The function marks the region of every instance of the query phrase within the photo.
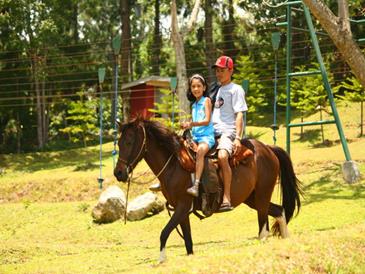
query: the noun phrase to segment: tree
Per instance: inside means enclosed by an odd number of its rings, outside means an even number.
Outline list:
[[[132,80],[132,69],[131,46],[131,34],[130,13],[130,9],[129,0],[120,0],[120,13],[122,29],[121,46],[121,78],[122,84],[127,83]],[[122,103],[123,117],[125,123],[129,120],[130,108],[130,103],[129,99],[130,95],[128,91],[122,94]]]
[[[171,1],[171,36],[173,43],[175,51],[176,66],[177,82],[177,91],[179,106],[180,111],[186,114],[190,113],[189,105],[188,101],[186,97],[186,91],[188,87],[188,82],[186,66],[185,51],[184,47],[183,36],[180,31],[177,19],[177,13],[176,0]],[[200,0],[195,0],[194,8],[193,9],[190,20],[187,25],[186,31],[183,32],[188,33],[192,31],[197,18],[200,5]]]
[[[365,98],[365,94],[364,89],[357,79],[353,77],[350,77],[344,81],[338,86],[334,89],[338,90],[342,88],[346,89],[345,93],[344,91],[344,96],[338,96],[341,98],[348,101],[353,102],[360,102],[360,137],[363,136],[363,124],[364,116],[363,109]]]
[[[318,111],[320,112],[320,120],[322,120],[322,110],[325,110],[327,98],[327,95],[323,84],[322,75],[312,75],[307,77],[297,77],[291,80],[291,86],[292,93],[291,98],[291,105],[300,111],[301,118],[301,122],[303,122],[305,116]],[[295,68],[295,71],[319,71],[319,64],[313,63],[311,67],[307,68],[303,65]],[[322,139],[322,143],[324,143],[324,134],[323,125],[321,125]],[[302,139],[304,135],[304,130],[302,125],[300,138]],[[333,75],[329,72],[329,81],[333,81]]]
[[[71,142],[82,142],[85,148],[87,146],[87,142],[93,139],[97,134],[97,126],[96,128],[97,118],[95,114],[97,102],[95,99],[90,98],[84,99],[84,92],[79,92],[80,100],[70,103],[66,119],[69,125],[59,131],[69,134],[68,135]]]
[[[209,83],[213,81],[214,77],[214,71],[211,67],[213,63],[214,65],[215,59],[215,52],[213,40],[213,15],[212,0],[205,0],[204,3],[204,9],[205,15],[204,28],[205,50],[205,57],[206,65],[208,70],[208,74],[206,78],[208,82]]]
[[[332,39],[334,43],[343,56],[345,60],[352,70],[354,74],[363,86],[365,86],[365,57],[361,50],[353,38],[350,25],[349,16],[349,8],[347,0],[338,0],[338,16],[335,16],[328,6],[320,0],[303,0],[313,14]]]
[[[180,127],[178,122],[179,116],[177,115],[178,113],[178,99],[176,96],[172,96],[171,90],[162,89],[159,91],[163,94],[161,98],[161,102],[159,103],[155,102],[154,105],[155,106],[153,109],[149,109],[149,111],[154,113],[157,114],[155,120],[159,121],[164,124],[168,127],[173,130],[178,130]]]
[[[266,97],[264,92],[262,92],[263,86],[260,81],[258,75],[258,70],[254,63],[249,56],[245,56],[241,55],[236,61],[235,68],[236,66],[236,72],[233,74],[234,80],[237,84],[241,85],[243,80],[249,80],[249,92],[245,91],[246,93],[246,98],[247,104],[249,108],[248,113],[252,114],[256,114],[266,106],[268,105],[269,98],[264,98]]]

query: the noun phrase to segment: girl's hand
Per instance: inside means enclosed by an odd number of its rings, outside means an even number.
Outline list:
[[[184,122],[181,124],[181,128],[184,129],[189,129],[193,126],[191,126],[192,122]]]

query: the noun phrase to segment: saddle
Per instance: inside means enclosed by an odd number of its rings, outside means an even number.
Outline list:
[[[202,182],[199,187],[199,197],[194,200],[193,213],[200,218],[204,218],[196,210],[201,210],[205,217],[209,217],[214,213],[218,211],[223,198],[223,182],[218,173],[219,168],[216,151],[217,143],[211,150],[209,150],[205,158],[203,174],[201,180]],[[179,160],[184,169],[191,173],[195,173],[195,163],[197,147],[197,144],[193,142],[191,138],[182,138],[180,142],[181,143],[181,147]],[[230,158],[229,161],[231,168],[235,168],[240,164],[246,164],[254,156],[254,147],[248,139],[241,140],[242,150],[238,153]]]
[[[181,148],[179,154],[179,158],[180,162],[184,169],[191,173],[195,172],[197,145],[192,139],[186,138],[187,139],[182,138],[180,141]],[[241,140],[242,147],[240,152],[233,155],[229,158],[229,161],[231,168],[237,167],[241,163],[245,164],[250,157],[254,155],[254,147],[250,141],[250,140],[245,138]],[[210,149],[207,154],[206,157],[214,160],[216,163],[218,158],[217,151],[217,141],[212,149]]]

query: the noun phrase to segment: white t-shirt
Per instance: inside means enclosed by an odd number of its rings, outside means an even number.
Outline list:
[[[236,126],[235,122],[237,113],[247,111],[247,105],[245,99],[245,93],[242,87],[232,82],[228,84],[220,87],[218,91],[212,117],[212,119],[216,135],[224,133],[225,134],[235,134]]]

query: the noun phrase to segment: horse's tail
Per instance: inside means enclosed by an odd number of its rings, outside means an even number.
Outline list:
[[[297,213],[298,215],[301,205],[300,196],[304,193],[301,187],[301,183],[296,176],[294,170],[292,162],[287,152],[281,148],[276,146],[269,146],[271,150],[272,150],[279,160],[280,164],[280,180],[282,201],[282,205],[285,211],[286,222],[288,223],[293,216],[296,207],[297,209]]]

